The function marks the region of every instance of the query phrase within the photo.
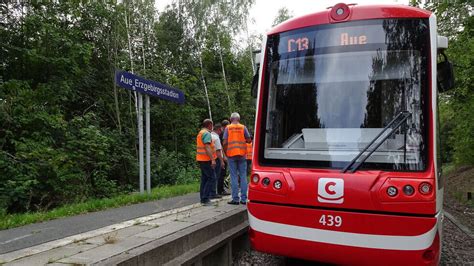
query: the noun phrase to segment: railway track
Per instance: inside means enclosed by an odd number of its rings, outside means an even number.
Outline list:
[[[448,213],[447,214],[443,224],[443,229],[442,252],[441,265],[474,265],[474,239],[470,230],[465,226],[460,223],[455,217]]]
[[[454,224],[460,230],[465,234],[472,239],[474,239],[474,234],[468,227],[464,225],[457,219],[451,214],[449,212],[445,211],[444,213],[445,217],[446,218]]]

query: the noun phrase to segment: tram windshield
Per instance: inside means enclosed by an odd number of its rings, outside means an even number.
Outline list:
[[[427,78],[428,46],[429,41],[427,21],[416,19],[395,20],[391,19],[318,26],[269,36],[267,44],[267,57],[264,105],[262,109],[266,112],[262,125],[263,153],[261,157],[261,163],[293,166],[341,168],[346,165],[378,135],[389,122],[402,112],[410,114],[403,124],[392,133],[364,163],[361,168],[409,171],[422,171],[426,168],[428,83]]]

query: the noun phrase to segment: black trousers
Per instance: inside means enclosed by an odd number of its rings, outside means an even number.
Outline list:
[[[201,172],[200,197],[201,203],[206,203],[206,202],[210,201],[210,195],[211,187],[215,178],[215,173],[214,169],[212,169],[210,160],[205,162],[199,162]]]

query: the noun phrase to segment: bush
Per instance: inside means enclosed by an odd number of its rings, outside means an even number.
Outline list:
[[[37,98],[39,91],[31,90],[27,84],[16,82],[3,83],[4,92],[10,92],[4,96],[8,101],[1,106],[5,111],[4,116],[0,116],[0,122],[5,125],[4,131],[0,130],[0,139],[4,143],[3,149],[0,153],[0,208],[5,209],[10,213],[27,211],[46,210],[64,204],[83,201],[90,198],[100,198],[113,196],[123,190],[118,184],[116,173],[121,171],[124,166],[133,171],[134,163],[132,151],[115,147],[116,143],[122,143],[124,137],[106,128],[101,128],[93,112],[74,117],[68,121],[54,106],[48,112],[40,105],[21,105],[20,102],[30,102]]]
[[[153,158],[154,164],[152,164],[152,173],[151,177],[153,186],[183,184],[187,184],[198,181],[200,176],[199,171],[195,165],[185,164],[190,161],[183,159],[184,155],[177,153],[173,151],[169,151],[165,148],[161,147],[158,153],[158,158]]]

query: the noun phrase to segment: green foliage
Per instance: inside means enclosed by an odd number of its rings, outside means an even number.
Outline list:
[[[452,143],[454,151],[454,159],[457,164],[464,165],[474,165],[474,90],[473,86],[474,68],[473,64],[474,60],[474,17],[470,16],[465,20],[464,29],[451,44],[449,55],[452,59],[455,65],[456,87],[452,94],[453,100],[450,107],[452,108],[454,114],[453,118],[455,124],[450,142]]]
[[[279,9],[277,15],[273,21],[272,26],[275,26],[293,17],[293,16],[287,7],[283,7]]]
[[[432,11],[436,14],[438,23],[437,24],[439,33],[444,36],[448,36],[450,39],[456,37],[456,35],[466,33],[466,23],[472,15],[473,9],[473,2],[470,0],[459,0],[455,1],[427,1],[424,8],[428,9]]]
[[[186,184],[199,180],[199,170],[195,162],[195,138],[201,122],[208,115],[199,62],[201,58],[204,77],[209,87],[210,102],[217,121],[228,117],[231,111],[240,112],[246,123],[252,125],[255,109],[249,93],[252,73],[249,54],[234,48],[233,43],[241,22],[245,21],[251,1],[224,2],[220,1],[177,2],[158,15],[151,0],[137,2],[125,1],[121,3],[93,1],[87,2],[66,1],[15,3],[0,3],[0,152],[0,214],[4,216],[13,213],[44,211],[77,202],[86,202],[89,198],[104,199],[138,189],[138,182],[135,95],[128,91],[114,87],[114,69],[125,69],[183,90],[186,95],[186,105],[179,105],[151,98],[152,177],[154,186]],[[232,110],[228,106],[224,84],[228,84],[228,93],[232,100]]]
[[[158,156],[155,160],[157,161],[153,168],[152,175],[152,185],[166,185],[183,184],[187,184],[199,181],[200,175],[200,171],[195,167],[185,164],[191,160],[186,160],[182,154],[177,153],[173,151],[167,151],[164,147],[159,150]]]
[[[67,122],[57,107],[48,108],[33,101],[41,99],[42,89],[31,90],[25,82],[9,81],[2,85],[2,92],[16,91],[4,98],[6,104],[2,105],[4,110],[2,119],[5,123],[3,144],[4,148],[0,162],[1,168],[5,171],[0,177],[1,181],[0,188],[2,197],[7,199],[2,201],[2,208],[6,208],[10,211],[25,211],[53,207],[63,203],[68,203],[87,198],[91,196],[98,197],[110,196],[118,192],[117,181],[111,176],[126,164],[131,165],[131,156],[121,153],[112,146],[120,141],[120,135],[100,127],[94,113],[90,112],[82,116],[77,116]]]
[[[474,74],[473,64],[474,60],[474,17],[469,16],[473,9],[471,1],[455,1],[453,2],[446,2],[432,3],[427,7],[434,11],[438,18],[438,23],[441,33],[449,37],[449,46],[446,52],[449,58],[454,63],[454,71],[456,82],[453,90],[440,95],[440,116],[441,124],[440,133],[442,144],[442,156],[444,162],[453,162],[457,165],[474,165],[474,90],[472,85]]]
[[[453,135],[453,130],[456,125],[453,118],[455,114],[451,108],[451,106],[446,98],[442,95],[440,95],[438,103],[439,105],[439,124],[440,122],[439,131],[441,143],[441,159],[443,163],[453,162],[453,143],[450,142],[454,139],[450,139]]]

